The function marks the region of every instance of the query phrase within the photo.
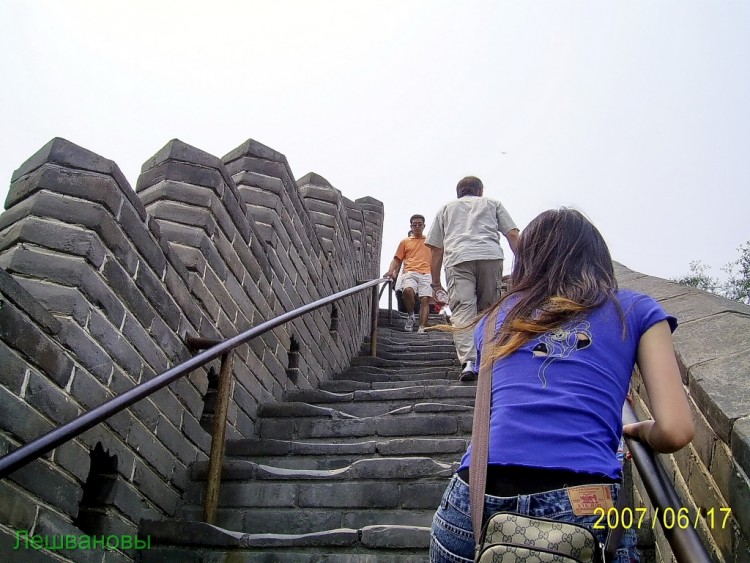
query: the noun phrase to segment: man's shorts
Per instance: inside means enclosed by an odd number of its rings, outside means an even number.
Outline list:
[[[432,289],[430,285],[432,280],[431,274],[424,274],[416,272],[406,272],[403,276],[402,284],[404,289],[411,287],[420,297],[432,297]]]

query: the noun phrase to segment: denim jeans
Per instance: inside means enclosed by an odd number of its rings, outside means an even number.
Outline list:
[[[472,528],[469,504],[469,486],[455,474],[447,487],[433,520],[430,547],[430,561],[434,563],[470,563],[474,561],[475,540]],[[506,497],[485,496],[484,515],[484,523],[494,512],[505,511],[581,524],[591,529],[602,544],[605,539],[607,530],[594,530],[593,525],[600,516],[575,516],[565,488],[535,494]],[[640,559],[636,547],[636,535],[634,529],[628,529],[623,535],[614,563],[638,563]],[[619,485],[611,485],[612,498],[616,500],[619,490]]]

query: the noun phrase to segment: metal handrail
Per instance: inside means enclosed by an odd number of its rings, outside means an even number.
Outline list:
[[[113,415],[198,368],[256,337],[302,315],[327,305],[348,296],[389,281],[389,278],[379,278],[358,285],[290,311],[230,338],[204,351],[148,381],[138,385],[100,405],[67,423],[50,431],[0,458],[0,479],[6,476],[62,444],[72,439]],[[373,290],[376,296],[378,291]]]
[[[386,288],[388,288],[388,305],[387,309],[388,321],[389,326],[392,320],[392,296],[395,285],[395,282],[391,279],[388,284],[383,284],[379,292],[378,297],[378,302],[381,298]]]
[[[661,464],[656,458],[652,449],[645,444],[629,437],[624,438],[640,475],[649,498],[654,506],[663,516],[665,509],[672,508],[676,514],[683,504]],[[678,563],[712,563],[712,559],[701,540],[695,528],[688,526],[682,529],[678,526],[661,526],[667,540]],[[622,412],[623,424],[639,422],[637,416],[630,402],[625,402]]]

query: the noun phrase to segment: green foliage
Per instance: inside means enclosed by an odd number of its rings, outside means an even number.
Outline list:
[[[672,281],[713,293],[719,293],[721,285],[718,279],[710,276],[707,272],[708,267],[700,261],[690,261],[690,273],[678,279],[673,279]]]
[[[725,297],[746,303],[750,303],[750,240],[738,248],[740,255],[739,259],[726,265],[722,270],[728,274],[728,280],[725,286]]]
[[[713,293],[738,301],[750,304],[750,240],[739,247],[740,258],[725,265],[721,269],[728,276],[726,281],[722,282],[718,279],[709,275],[707,266],[700,261],[691,261],[690,266],[690,273],[672,281]]]

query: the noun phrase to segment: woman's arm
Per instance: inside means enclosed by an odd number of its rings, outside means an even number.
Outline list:
[[[679,450],[690,442],[694,433],[694,427],[691,410],[683,387],[679,370],[674,352],[672,336],[666,320],[656,324],[644,333],[640,340],[637,353],[637,364],[645,385],[650,402],[653,419],[623,426],[623,433],[646,443],[656,452],[669,453]]]

